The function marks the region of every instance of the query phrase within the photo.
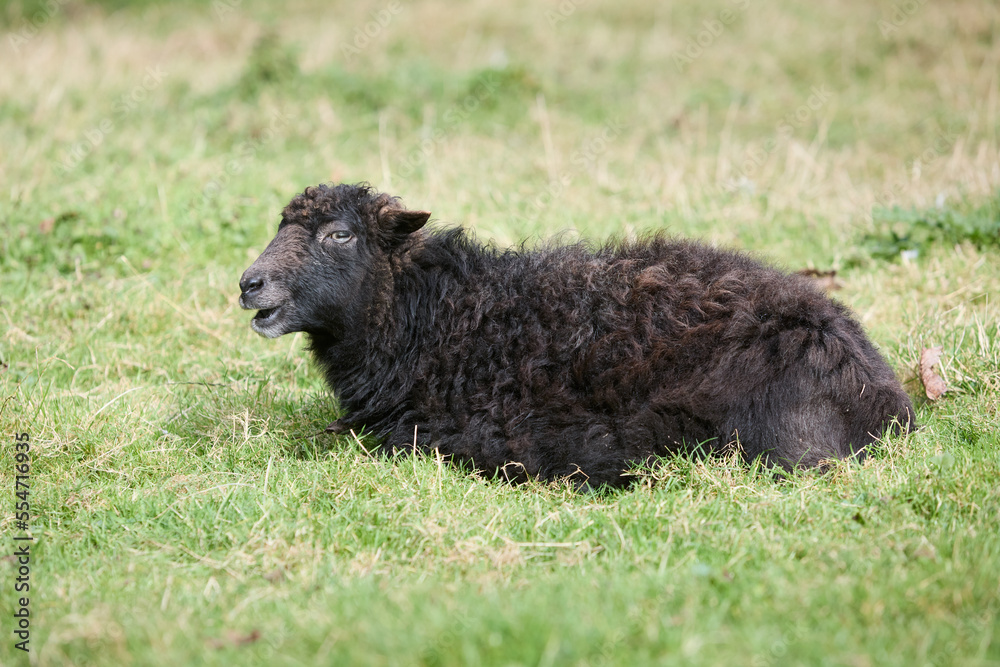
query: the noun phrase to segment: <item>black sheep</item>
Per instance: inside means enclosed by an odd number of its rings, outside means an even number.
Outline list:
[[[864,456],[866,448],[886,433],[909,429],[914,408],[895,376],[847,310],[818,292],[807,279],[768,268],[744,255],[655,235],[636,241],[614,241],[593,250],[585,244],[504,250],[482,245],[461,229],[421,230],[431,214],[403,209],[398,199],[363,185],[318,185],[295,197],[284,210],[276,237],[241,278],[241,307],[258,310],[252,328],[267,338],[302,330],[345,414],[329,430],[366,429],[389,450],[438,448],[441,453],[512,480],[574,478],[580,486],[625,485],[630,464],[679,450],[712,453],[737,447],[748,461],[757,457],[786,468],[817,465],[826,459]]]

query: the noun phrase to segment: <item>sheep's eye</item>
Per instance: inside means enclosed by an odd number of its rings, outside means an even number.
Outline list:
[[[352,239],[353,235],[349,231],[341,230],[331,232],[326,238],[330,239],[337,243],[346,243]]]

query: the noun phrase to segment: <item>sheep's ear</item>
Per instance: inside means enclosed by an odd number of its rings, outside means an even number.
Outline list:
[[[400,209],[383,209],[379,214],[379,223],[382,228],[391,233],[402,235],[406,235],[416,231],[425,225],[432,214],[428,211],[416,211]]]

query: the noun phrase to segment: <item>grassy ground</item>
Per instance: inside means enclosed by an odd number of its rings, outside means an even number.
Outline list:
[[[30,654],[14,649],[17,562],[0,561],[0,663],[45,665],[416,664],[424,665],[801,664],[1000,665],[1000,438],[997,426],[1000,397],[1000,83],[1000,10],[988,3],[686,3],[449,3],[365,2],[336,7],[300,0],[284,8],[252,0],[133,5],[21,1],[0,10],[0,429],[4,444],[0,479],[5,553],[16,549],[14,433],[30,434]],[[307,184],[366,180],[503,245],[525,238],[625,235],[656,228],[748,250],[790,269],[838,269],[837,297],[853,308],[917,400],[922,432],[886,443],[867,463],[778,481],[733,461],[669,460],[624,492],[594,498],[540,483],[511,489],[426,457],[388,460],[366,454],[364,441],[316,435],[337,413],[297,336],[272,341],[256,338],[236,303],[238,276],[272,236],[281,207]],[[943,345],[942,374],[952,390],[935,404],[922,399],[914,369],[922,346]]]

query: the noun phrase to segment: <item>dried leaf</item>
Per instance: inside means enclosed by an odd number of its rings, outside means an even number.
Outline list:
[[[814,268],[808,268],[797,271],[797,274],[811,279],[816,286],[826,291],[832,291],[842,289],[842,284],[836,280],[837,270],[822,271]]]
[[[228,646],[239,646],[257,642],[261,636],[260,630],[254,629],[248,634],[243,634],[234,630],[227,630],[225,639],[219,638],[210,638],[206,640],[207,645],[212,649],[219,650]]]
[[[49,217],[42,220],[39,224],[38,229],[41,234],[48,234],[52,232],[54,228],[55,224],[55,218]]]
[[[261,636],[260,630],[254,629],[248,634],[243,635],[235,631],[229,631],[228,636],[229,640],[236,646],[253,643],[259,640]]]
[[[943,379],[937,373],[933,371],[933,367],[939,363],[943,349],[942,345],[930,348],[925,348],[922,350],[919,364],[920,378],[923,384],[927,398],[932,401],[938,400],[947,390],[947,387]]]

